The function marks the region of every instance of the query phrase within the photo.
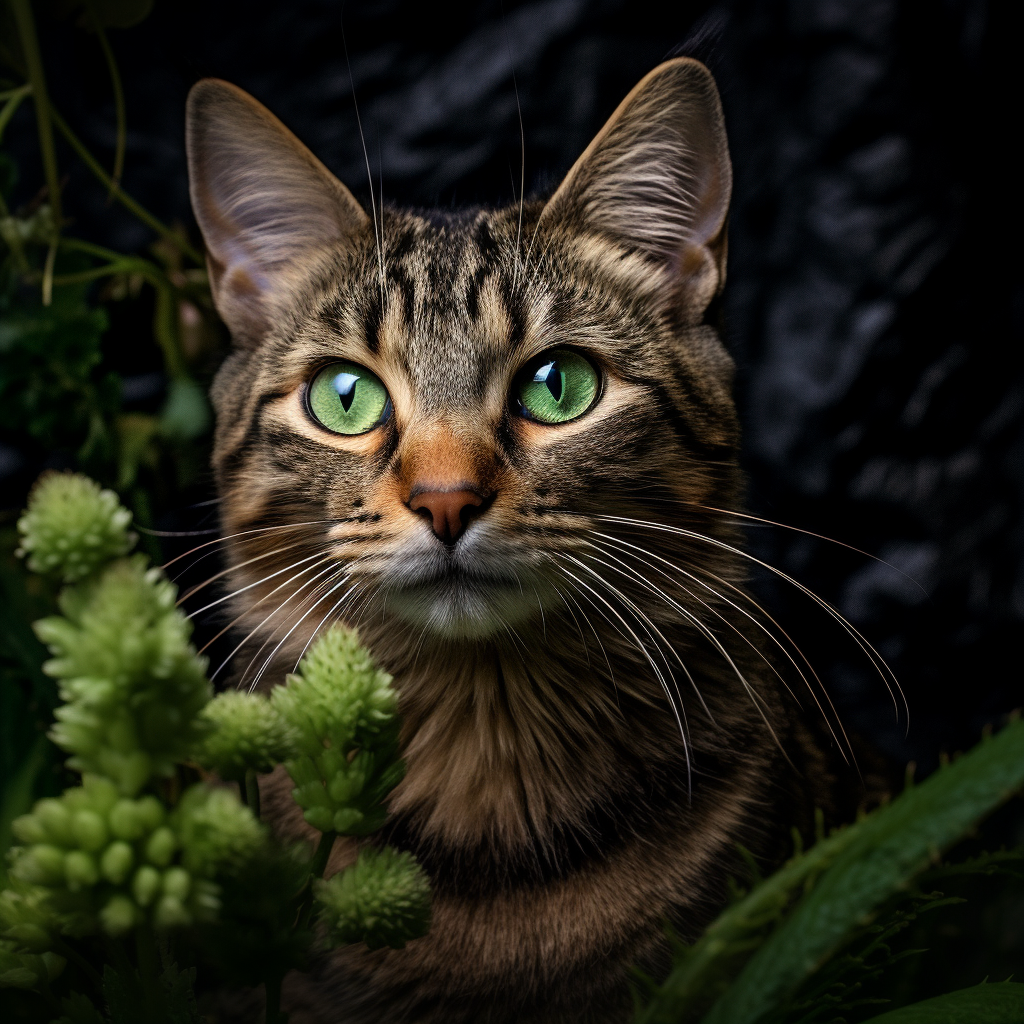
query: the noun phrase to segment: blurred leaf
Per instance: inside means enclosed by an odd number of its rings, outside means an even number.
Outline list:
[[[171,439],[184,441],[193,440],[204,435],[210,428],[212,419],[210,407],[204,390],[192,380],[178,378],[170,382],[168,397],[160,416],[160,430],[164,436]]]
[[[865,1024],[1020,1024],[1024,1019],[1024,984],[1005,982],[979,985],[913,1004],[873,1018]]]
[[[68,996],[61,1000],[62,1016],[52,1024],[106,1024],[105,1019],[88,997],[78,992],[73,992]]]
[[[119,415],[116,421],[116,429],[118,437],[118,470],[116,486],[119,491],[125,491],[135,483],[139,469],[143,465],[155,467],[160,456],[153,445],[160,424],[156,417],[135,413]]]
[[[51,610],[51,598],[42,579],[28,573],[13,553],[16,543],[15,530],[0,531],[0,856],[10,844],[10,821],[30,807],[34,798],[47,794],[46,781],[53,781],[44,770],[57,762],[56,750],[41,735],[51,721],[51,711],[57,700],[55,684],[40,669],[47,653],[32,630],[30,622]]]
[[[764,933],[778,921],[799,889],[810,885],[840,854],[855,838],[854,829],[848,828],[835,833],[794,858],[723,912],[694,944],[688,947],[678,945],[673,970],[661,986],[651,986],[649,1003],[635,1016],[636,1024],[669,1024],[704,1008],[725,989],[738,959],[745,957],[759,944]]]
[[[60,16],[65,16],[80,9],[87,15],[94,14],[104,28],[130,28],[142,22],[152,11],[154,4],[153,0],[70,0],[59,5],[56,13]],[[88,29],[91,25],[87,19],[82,25]]]
[[[84,287],[61,287],[54,290],[52,305],[43,307],[34,292],[16,291],[0,299],[0,428],[30,439],[43,451],[63,450],[77,453],[85,462],[96,463],[109,458],[112,440],[107,424],[119,401],[119,384],[115,375],[96,373],[101,360],[101,340],[108,323],[106,312],[87,305]]]
[[[750,1024],[763,1018],[824,961],[885,900],[927,866],[929,862],[1024,784],[1024,721],[1018,720],[892,802],[849,828],[852,837],[829,870],[825,872],[784,923],[761,946],[705,1019],[705,1024]]]

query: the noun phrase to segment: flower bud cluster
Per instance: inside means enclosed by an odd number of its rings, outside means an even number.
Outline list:
[[[292,796],[303,808],[306,821],[321,831],[363,836],[381,828],[387,816],[382,802],[404,773],[404,763],[398,759],[399,723],[396,694],[390,685],[391,677],[376,666],[353,630],[336,625],[314,644],[300,666],[300,671],[272,693],[272,702],[282,718],[294,731],[295,754],[284,762],[295,785]]]
[[[44,671],[58,679],[60,695],[65,704],[56,710],[51,739],[71,755],[67,765],[81,772],[100,774],[114,781],[123,795],[134,796],[153,776],[170,776],[177,762],[185,759],[203,730],[198,715],[211,696],[211,687],[205,676],[205,663],[189,644],[191,624],[175,606],[176,589],[157,569],[147,569],[143,555],[114,561],[98,577],[62,592],[59,603],[63,614],[36,622],[36,633],[55,656],[44,664]]]
[[[198,763],[224,779],[241,782],[248,771],[265,774],[294,754],[295,730],[284,720],[275,706],[263,694],[227,691],[213,698],[202,711],[201,717],[207,728],[200,745],[193,756]]]
[[[132,514],[118,503],[117,496],[81,474],[53,472],[42,476],[31,492],[27,509],[17,524],[21,537],[20,554],[27,556],[27,565],[34,571],[58,576],[63,582],[74,583],[87,577],[103,564],[128,552],[136,537],[128,531]]]
[[[252,858],[266,853],[267,834],[265,828],[231,790],[199,784],[189,788],[183,795],[172,816],[171,824],[180,840],[182,853],[181,864],[195,876],[213,878],[223,871],[240,869]]]
[[[429,883],[425,874],[412,856],[389,847],[362,849],[354,866],[314,885],[320,910],[319,917],[334,944],[363,942],[371,949],[384,947],[402,948],[407,941],[425,935],[429,929],[431,915]]]
[[[82,786],[67,790],[58,798],[39,800],[31,813],[14,820],[14,833],[25,846],[15,849],[10,874],[25,886],[19,907],[16,893],[4,893],[5,904],[0,901],[0,920],[8,926],[3,935],[29,950],[43,950],[49,946],[48,920],[66,934],[83,935],[101,931],[116,937],[144,921],[162,929],[209,917],[217,909],[216,888],[210,882],[209,858],[191,856],[186,844],[189,836],[179,819],[180,807],[170,816],[156,796],[128,799],[108,779],[86,775]],[[23,906],[31,898],[34,907]]]

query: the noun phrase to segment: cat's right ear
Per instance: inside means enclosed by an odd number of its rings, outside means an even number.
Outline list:
[[[222,80],[206,79],[197,83],[189,93],[186,116],[190,191],[193,209],[206,244],[213,300],[237,344],[255,344],[286,307],[295,287],[305,278],[318,256],[366,229],[369,219],[354,197],[280,121],[246,92]]]

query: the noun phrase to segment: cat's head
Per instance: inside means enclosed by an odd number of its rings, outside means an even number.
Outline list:
[[[631,92],[548,200],[451,216],[364,207],[272,114],[245,93],[219,80],[201,81],[189,95],[188,140],[192,203],[206,242],[214,299],[235,343],[212,389],[217,415],[215,459],[225,533],[231,536],[234,599],[243,627],[289,648],[303,645],[320,622],[373,610],[427,638],[477,641],[582,607],[616,603],[593,576],[620,573],[614,585],[630,600],[655,603],[627,573],[651,575],[623,544],[658,557],[679,540],[652,532],[659,523],[681,523],[712,535],[717,528],[708,507],[727,507],[736,499],[736,421],[730,394],[731,362],[705,315],[723,285],[731,172],[720,101],[710,72],[694,60],[678,59],[657,67]],[[706,565],[722,552],[697,544]]]

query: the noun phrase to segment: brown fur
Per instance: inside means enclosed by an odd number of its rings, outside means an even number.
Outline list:
[[[737,528],[719,509],[737,508],[741,487],[729,357],[703,315],[723,284],[730,168],[716,86],[701,64],[679,59],[654,70],[626,99],[550,201],[452,216],[361,210],[344,188],[263,107],[226,83],[200,82],[189,101],[189,144],[194,206],[208,245],[215,299],[237,342],[212,390],[219,420],[214,461],[233,570],[231,607],[241,634],[239,684],[277,683],[321,625],[339,617],[355,625],[399,687],[408,773],[391,798],[392,819],[381,839],[416,853],[436,889],[432,932],[401,951],[343,950],[285,988],[292,1022],[623,1021],[629,1016],[628,968],[664,966],[666,920],[684,936],[696,935],[720,903],[738,842],[769,858],[814,800],[827,800],[829,773],[766,657],[758,614],[746,596]],[[518,416],[508,397],[517,371],[530,357],[559,344],[580,348],[600,367],[604,391],[586,416],[554,428]],[[306,414],[304,389],[320,365],[343,357],[371,368],[387,386],[395,409],[391,421],[357,438],[329,433]],[[408,504],[415,489],[472,491],[492,502],[453,545],[444,546]],[[283,778],[268,783],[266,805],[283,832],[304,833]],[[339,843],[332,870],[355,855]]]

